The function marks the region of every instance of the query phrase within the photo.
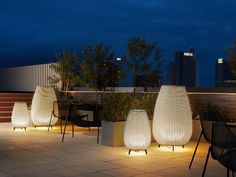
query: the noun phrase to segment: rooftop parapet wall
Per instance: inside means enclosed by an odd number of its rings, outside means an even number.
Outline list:
[[[200,108],[205,110],[210,108],[211,109],[217,109],[221,111],[224,115],[225,117],[236,120],[236,88],[187,88],[187,93],[189,97],[192,110],[194,117],[195,117],[197,113]],[[98,101],[99,104],[103,103],[102,102],[102,95],[106,94],[117,93],[126,93],[131,92],[129,91],[133,89],[124,89],[126,90],[119,89],[119,91],[111,92],[113,91],[97,91],[99,92],[93,91],[74,91],[70,92],[70,95],[74,97],[73,98],[86,101]],[[159,88],[157,88],[158,91],[153,92],[158,94]],[[149,92],[138,92],[144,94]]]
[[[221,88],[199,89],[196,88],[192,89],[187,89],[190,101],[193,114],[196,115],[200,106],[206,109],[209,107],[216,107],[223,113],[225,117],[232,119],[236,121],[236,88]],[[0,108],[2,112],[0,112],[0,121],[10,121],[11,112],[15,101],[19,101],[19,95],[23,100],[20,99],[20,101],[26,101],[30,106],[33,93],[22,93],[6,92],[0,94]],[[119,90],[119,92],[114,92],[108,91],[110,92],[97,91],[99,92],[93,91],[71,91],[70,94],[75,99],[87,101],[97,101],[100,105],[102,102],[102,94],[120,93],[123,90]],[[17,99],[13,100],[16,96],[17,94]],[[124,91],[121,93],[125,93],[128,91]],[[146,92],[140,92],[145,94]],[[158,93],[159,92],[153,92]]]
[[[48,78],[50,76],[55,75],[55,74],[52,69],[49,68],[50,64],[41,64],[37,65],[25,66],[10,68],[4,68],[0,69],[0,91],[9,91],[13,92],[20,91],[33,91],[35,90],[37,85],[44,86],[50,86],[50,84]]]

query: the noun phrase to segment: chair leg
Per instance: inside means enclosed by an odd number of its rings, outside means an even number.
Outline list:
[[[97,144],[99,144],[99,135],[100,131],[99,133],[100,129],[98,125],[97,129],[98,127],[97,134]]]
[[[205,163],[202,175],[202,177],[204,177],[207,165],[209,157],[211,151],[211,147],[209,147],[208,152]]]
[[[61,130],[61,135],[62,133],[62,120],[60,118],[60,122],[61,128],[60,126]]]
[[[86,117],[86,118],[88,122],[88,114]],[[88,127],[89,133],[90,131],[90,127]]]
[[[234,177],[234,171],[232,171],[232,176]]]
[[[51,124],[52,116],[52,112],[51,114],[50,121],[49,122],[48,131],[49,131]]]
[[[198,139],[198,141],[195,148],[192,158],[189,165],[189,169],[191,169],[192,164],[197,150],[198,148],[199,143],[201,139],[203,132],[202,134],[202,130]]]
[[[72,138],[74,138],[74,124],[72,122]]]
[[[65,127],[64,125],[64,130],[62,138],[62,142],[64,142],[64,139],[66,128],[68,120],[66,118]]]

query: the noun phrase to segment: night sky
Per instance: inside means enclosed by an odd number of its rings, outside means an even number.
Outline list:
[[[80,51],[86,44],[104,43],[111,46],[117,57],[121,55],[125,50],[129,38],[133,36],[144,37],[152,42],[156,42],[161,49],[164,61],[163,70],[165,77],[166,75],[167,65],[173,58],[175,50],[187,50],[192,46],[198,55],[198,85],[204,87],[209,86],[213,86],[215,69],[215,59],[219,57],[225,57],[227,48],[231,47],[233,40],[236,36],[236,21],[235,14],[236,0],[175,0],[112,0],[10,0],[0,0],[0,20],[1,24],[0,29],[0,67],[9,67],[45,63],[52,61],[55,57],[55,53],[65,51]]]

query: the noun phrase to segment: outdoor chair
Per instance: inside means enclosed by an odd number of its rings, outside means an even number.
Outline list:
[[[51,126],[52,127],[51,123],[53,119],[57,118],[57,119],[61,120],[60,121],[61,135],[62,133],[62,121],[65,121],[68,114],[69,106],[70,102],[66,100],[62,100],[58,101],[54,101],[53,104],[53,108],[50,119],[48,127],[48,132]]]
[[[189,169],[191,168],[196,152],[198,148],[198,146],[202,136],[203,134],[203,136],[208,143],[211,143],[211,138],[212,124],[217,122],[220,123],[224,123],[228,121],[226,118],[225,119],[221,113],[222,112],[216,111],[204,111],[206,112],[201,111],[199,114],[201,126],[202,131],[201,132],[196,145],[192,158],[189,165]]]
[[[211,146],[209,148],[204,167],[202,175],[202,177],[204,177],[209,157],[210,153],[213,159],[218,161],[219,162],[225,167],[227,168],[227,177],[229,177],[229,170],[233,171],[232,172],[232,176],[234,177],[234,173],[236,170],[236,126],[234,125],[220,124],[214,123],[212,126]]]
[[[74,137],[74,125],[76,125],[80,127],[85,127],[89,128],[92,127],[96,127],[98,128],[97,135],[97,145],[99,142],[99,127],[101,126],[101,122],[99,117],[98,114],[99,109],[98,105],[91,105],[87,104],[81,105],[83,104],[75,103],[71,102],[69,106],[68,112],[68,116],[66,118],[63,135],[62,138],[62,143],[64,140],[65,134],[68,122],[69,124],[69,121],[72,125],[72,137]],[[81,115],[78,110],[82,110],[93,111],[93,119],[92,121],[88,120],[88,115]]]

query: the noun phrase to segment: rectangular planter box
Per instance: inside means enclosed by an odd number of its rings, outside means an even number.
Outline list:
[[[101,144],[111,146],[124,146],[124,133],[125,121],[115,122],[102,121],[102,127],[101,140]],[[152,120],[150,120],[150,127],[151,129],[152,130]],[[153,135],[152,137],[152,141],[154,141]],[[153,132],[151,131],[151,133]]]
[[[124,144],[124,133],[125,121],[115,122],[102,121],[102,125],[101,140],[101,144],[111,146],[123,146]]]

